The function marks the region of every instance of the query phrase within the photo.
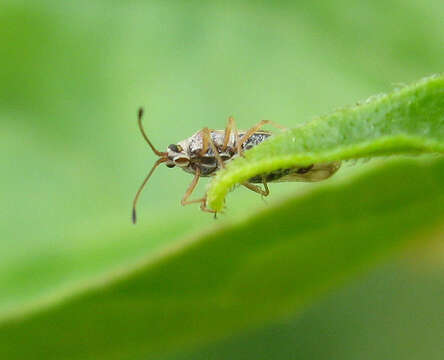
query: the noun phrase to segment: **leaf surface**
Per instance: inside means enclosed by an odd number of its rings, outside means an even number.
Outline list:
[[[265,174],[275,170],[326,162],[377,156],[428,153],[444,153],[444,76],[435,75],[385,95],[373,96],[364,102],[353,107],[340,110],[330,115],[320,117],[308,123],[274,137],[246,152],[244,157],[237,158],[215,176],[208,191],[208,205],[218,211],[222,210],[226,194],[233,186],[259,174]]]
[[[71,359],[121,359],[123,354],[129,358],[179,351],[193,346],[206,344],[219,338],[293,314],[331,286],[366,268],[378,259],[394,252],[438,228],[444,215],[444,159],[405,160],[386,164],[346,182],[322,187],[300,198],[293,198],[241,222],[206,235],[181,248],[167,252],[156,261],[147,263],[125,275],[108,281],[45,311],[4,323],[0,328],[0,357],[11,359],[36,358],[57,359],[59,354],[68,354]]]

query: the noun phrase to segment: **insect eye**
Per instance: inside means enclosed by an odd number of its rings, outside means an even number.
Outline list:
[[[175,164],[167,164],[165,165],[169,168],[171,168],[175,167]]]
[[[181,146],[180,145],[170,144],[168,147],[171,151],[176,152],[181,152],[183,150]]]

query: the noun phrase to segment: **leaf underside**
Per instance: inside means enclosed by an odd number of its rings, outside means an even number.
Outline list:
[[[431,153],[444,153],[444,76],[435,75],[385,95],[374,96],[356,106],[339,110],[330,115],[320,117],[301,126],[279,134],[246,152],[244,158],[238,158],[228,164],[227,168],[218,172],[210,185],[207,195],[208,207],[220,212],[224,205],[225,196],[234,185],[243,182],[256,175],[270,172],[275,170],[331,161],[364,158],[391,155]]]
[[[145,265],[121,279],[117,279],[40,313],[9,321],[0,327],[0,358],[19,359],[42,356],[48,359],[57,359],[58,354],[70,354],[71,358],[93,359],[97,358],[120,359],[123,352],[129,359],[138,356],[176,351],[212,341],[245,329],[293,314],[321,292],[380,258],[389,254],[439,227],[444,215],[444,159],[392,161],[347,183],[321,187],[304,197],[291,199],[240,223],[200,238],[197,242],[178,251],[172,251],[157,262]]]

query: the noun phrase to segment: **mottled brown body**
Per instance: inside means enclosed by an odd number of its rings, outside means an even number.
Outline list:
[[[202,130],[196,133],[189,138],[179,142],[177,145],[170,145],[168,148],[168,159],[167,166],[173,166],[178,165],[185,171],[192,174],[196,174],[197,169],[200,169],[200,177],[208,177],[213,175],[230,160],[239,155],[238,145],[241,153],[251,148],[264,141],[273,134],[269,132],[259,131],[253,134],[239,145],[246,133],[245,131],[239,132],[237,138],[233,133],[229,136],[226,145],[224,145],[225,135],[225,130],[207,130],[211,139],[207,142],[212,142],[221,161],[218,161],[212,146],[207,146],[205,153],[204,151],[204,140],[205,132]],[[181,165],[176,163],[178,159],[183,159]],[[188,164],[184,166],[187,160]]]
[[[137,192],[133,204],[133,220],[135,224],[136,218],[135,206],[141,191],[156,167],[162,163],[171,168],[176,166],[180,167],[185,171],[194,175],[193,179],[181,201],[182,206],[194,203],[200,203],[203,211],[215,213],[216,211],[206,208],[206,197],[194,200],[187,200],[196,186],[200,177],[207,177],[215,175],[219,169],[224,168],[227,162],[238,156],[242,156],[244,152],[263,142],[273,134],[267,131],[260,131],[260,128],[266,124],[271,124],[278,128],[282,127],[268,120],[263,120],[245,132],[237,130],[233,117],[229,118],[227,127],[223,130],[212,130],[205,128],[197,132],[190,137],[177,143],[168,146],[166,152],[160,152],[153,146],[144,131],[141,121],[143,112],[140,108],[138,120],[142,134],[154,153],[160,157],[154,165]],[[267,182],[310,181],[319,181],[327,178],[334,174],[340,167],[340,161],[321,164],[314,164],[304,167],[298,166],[276,170],[272,172],[258,175],[251,178],[241,185],[266,197],[269,193]],[[263,183],[264,189],[260,187],[255,183]]]

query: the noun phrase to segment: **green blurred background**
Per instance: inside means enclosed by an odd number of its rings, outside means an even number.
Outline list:
[[[438,0],[334,1],[74,1],[0,1],[0,159],[1,166],[0,275],[0,318],[82,285],[85,281],[143,258],[179,238],[188,237],[248,215],[249,211],[268,206],[256,195],[240,188],[228,198],[228,211],[216,222],[193,206],[182,208],[179,202],[192,177],[177,169],[160,168],[151,180],[139,202],[139,225],[130,225],[131,198],[155,159],[140,136],[136,124],[136,111],[140,105],[146,108],[145,126],[152,140],[161,149],[190,135],[202,127],[223,128],[229,115],[234,116],[240,128],[247,128],[263,118],[291,127],[334,109],[444,69],[444,2]],[[335,294],[295,320],[179,358],[261,358],[260,345],[275,349],[263,358],[344,358],[442,358],[444,331],[444,286],[439,260],[431,270],[402,261],[377,270],[367,280]],[[302,184],[273,185],[271,203],[309,187]],[[372,164],[362,164],[344,168],[338,179]],[[205,190],[205,180],[195,194]],[[405,301],[411,291],[416,296]]]

